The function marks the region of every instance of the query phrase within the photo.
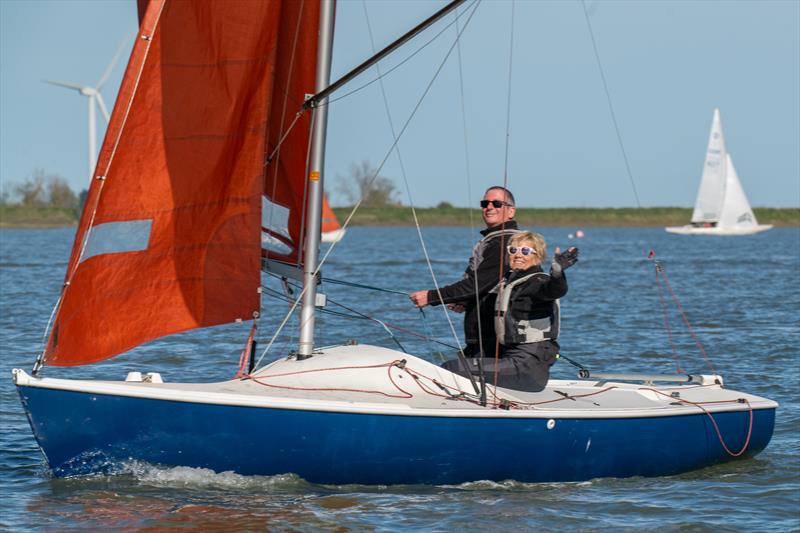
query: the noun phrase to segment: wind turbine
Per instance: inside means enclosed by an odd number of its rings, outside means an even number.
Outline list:
[[[101,112],[107,123],[109,122],[109,113],[106,106],[100,91],[108,79],[122,51],[125,44],[128,39],[124,39],[118,48],[110,63],[108,65],[97,83],[94,87],[61,81],[49,80],[45,80],[46,83],[78,91],[82,95],[88,97],[88,152],[89,176],[91,180],[96,165],[97,149],[96,107],[99,107]]]

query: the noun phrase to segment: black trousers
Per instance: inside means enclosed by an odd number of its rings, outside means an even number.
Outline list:
[[[487,383],[493,384],[497,373],[497,385],[505,388],[529,392],[538,392],[544,389],[549,379],[549,369],[555,362],[560,349],[557,341],[543,341],[541,342],[503,346],[500,358],[486,357],[482,359],[485,378]],[[462,376],[468,377],[470,371],[474,376],[479,374],[479,362],[477,357],[467,357],[467,364],[470,369],[465,369],[459,359],[449,360],[440,366]]]

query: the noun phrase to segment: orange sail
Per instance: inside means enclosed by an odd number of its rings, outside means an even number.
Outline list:
[[[250,318],[258,315],[263,232],[275,235],[283,246],[272,254],[288,261],[299,261],[310,114],[302,114],[286,137],[306,94],[314,92],[319,5],[311,1],[238,0],[233,9],[228,2],[153,0],[148,4],[114,109],[74,243],[63,290],[43,359],[49,365],[72,366],[106,359],[149,340],[186,330]]]
[[[323,195],[321,237],[322,242],[338,242],[344,235],[345,231],[341,226],[334,212],[330,206],[327,199],[327,195]]]

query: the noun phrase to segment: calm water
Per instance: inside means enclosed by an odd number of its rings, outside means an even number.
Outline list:
[[[671,236],[659,229],[587,229],[585,239],[568,240],[569,228],[544,230],[549,245],[580,245],[581,261],[569,272],[570,292],[563,302],[562,353],[598,371],[675,373],[676,363],[665,328],[654,272],[646,254],[652,247],[665,267],[670,282],[715,367],[729,387],[776,399],[780,404],[774,440],[760,456],[678,476],[650,479],[599,479],[583,483],[537,484],[479,482],[455,486],[327,486],[310,484],[294,476],[250,477],[192,469],[130,464],[117,476],[63,479],[50,478],[10,381],[12,367],[31,368],[62,279],[73,230],[0,230],[0,351],[2,355],[0,461],[0,530],[31,530],[193,528],[224,530],[403,530],[568,530],[795,531],[800,529],[800,364],[800,229],[776,229],[758,236],[714,239]],[[79,369],[45,368],[45,376],[122,378],[130,370],[159,371],[170,381],[217,381],[234,375],[247,327],[234,325],[162,339],[105,363]],[[432,286],[414,231],[407,228],[354,228],[331,255],[323,275],[403,292]],[[329,300],[404,329],[432,336],[444,343],[454,343],[440,308],[427,311],[424,318],[400,295],[325,284]],[[446,284],[460,275],[475,235],[467,228],[434,228],[424,231],[437,276]],[[320,317],[320,344],[332,344],[352,339],[396,348],[396,344],[376,322],[329,315]],[[694,373],[710,371],[672,305],[668,315],[681,366]],[[407,350],[436,361],[449,348],[397,331],[396,338]],[[266,297],[258,345],[266,346],[287,305]],[[297,328],[291,322],[265,359],[277,357],[292,346]],[[554,368],[554,377],[574,377],[574,368],[561,361]],[[352,313],[329,302],[328,309]],[[462,330],[459,316],[455,316],[456,331]]]

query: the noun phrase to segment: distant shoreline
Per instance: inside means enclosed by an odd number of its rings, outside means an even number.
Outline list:
[[[516,218],[521,225],[539,227],[657,227],[686,225],[692,214],[692,208],[660,207],[647,208],[518,208]],[[77,225],[78,215],[75,210],[59,208],[13,206],[0,206],[0,228],[7,229],[72,227]],[[452,207],[436,208],[417,208],[417,216],[423,226],[457,226],[482,225],[480,211],[476,209]],[[351,226],[414,226],[411,208],[403,206],[360,208],[350,223]],[[777,227],[800,227],[800,208],[755,208],[754,212],[760,224],[771,224]],[[347,207],[338,207],[333,209],[342,224],[353,208]]]
[[[13,228],[25,229],[52,228],[76,226],[79,218],[79,214],[76,209],[51,207],[34,207],[14,205],[5,205],[0,207],[0,229]]]
[[[692,208],[658,207],[650,208],[517,208],[515,219],[523,226],[546,227],[647,227],[680,226],[689,223],[692,213]],[[448,207],[446,208],[419,208],[415,211],[422,226],[456,226],[483,225],[479,209]],[[350,223],[351,226],[414,226],[412,213],[410,207],[390,207],[388,208],[360,208]],[[800,227],[800,208],[755,208],[754,213],[760,224],[772,224],[778,227]],[[352,208],[346,207],[333,208],[338,220],[342,223],[350,213]]]

